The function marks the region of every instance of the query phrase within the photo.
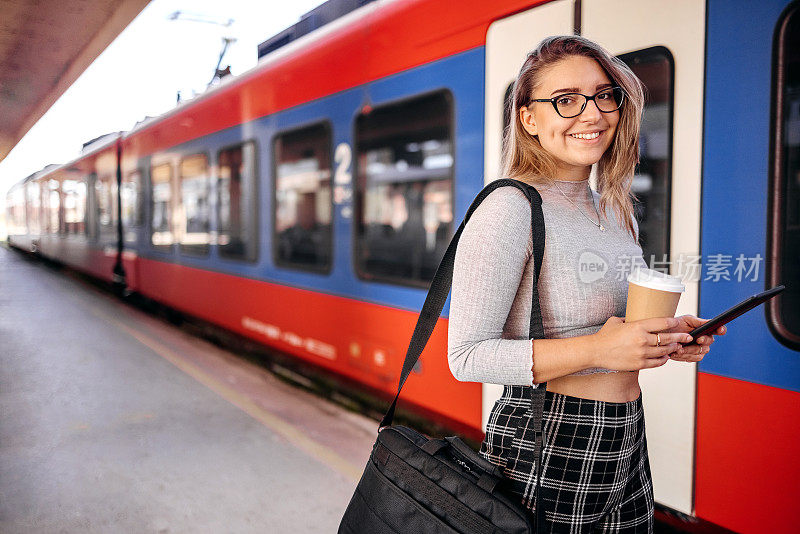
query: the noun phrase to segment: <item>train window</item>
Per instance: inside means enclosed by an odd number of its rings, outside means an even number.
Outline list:
[[[174,241],[172,225],[172,168],[170,164],[163,164],[151,168],[151,241],[153,247],[168,248]]]
[[[208,254],[210,239],[210,209],[209,205],[210,193],[210,183],[208,169],[208,157],[204,154],[197,154],[184,158],[180,164],[180,195],[178,211],[180,243],[181,251],[197,254]]]
[[[208,170],[208,157],[203,154],[196,154],[183,159],[180,164],[180,180],[179,184],[180,192],[178,211],[179,227],[179,241],[182,252],[201,253],[207,253],[210,240],[210,211],[209,207],[210,185]]]
[[[663,47],[653,47],[619,56],[644,83],[646,95],[640,134],[640,162],[636,169],[632,184],[632,191],[638,199],[634,206],[639,227],[639,239],[645,261],[650,268],[662,270],[669,266],[669,244],[672,143],[674,60],[669,50]]]
[[[140,171],[135,171],[127,174],[122,181],[120,195],[121,209],[122,215],[121,219],[123,227],[123,235],[126,242],[136,242],[136,233],[132,227],[140,226],[142,222],[141,207],[141,200],[140,190],[142,181]]]
[[[50,194],[48,182],[44,180],[39,181],[40,197],[40,210],[41,232],[42,235],[49,233],[50,214],[49,213],[49,196]]]
[[[49,231],[53,234],[57,234],[61,232],[60,213],[61,215],[60,181],[56,180],[49,180],[49,216]]]
[[[356,264],[359,277],[427,288],[451,239],[453,214],[452,200],[454,160],[452,130],[452,98],[448,92],[439,92],[399,103],[362,112],[356,120],[356,164],[357,182],[355,203],[356,239]]]
[[[800,351],[800,288],[796,282],[800,279],[800,263],[796,260],[800,254],[800,2],[795,2],[785,13],[777,27],[775,67],[776,79],[772,118],[776,121],[770,129],[774,136],[772,144],[773,156],[770,193],[771,211],[769,232],[770,240],[769,247],[770,255],[768,280],[769,286],[784,284],[787,288],[779,297],[769,302],[767,309],[767,316],[772,331],[783,344]]]
[[[49,192],[47,182],[43,180],[37,180],[37,184],[39,192],[39,210],[40,232],[41,235],[45,235],[48,233],[49,219]]]
[[[28,220],[29,218],[26,213],[25,191],[23,186],[17,186],[15,193],[15,223],[19,234],[25,234],[29,233]]]
[[[115,178],[111,175],[102,175],[97,177],[95,184],[95,193],[97,212],[97,221],[101,228],[101,232],[108,231],[113,227],[114,221],[114,198],[115,188],[111,185]]]
[[[31,181],[27,183],[27,191],[26,189],[28,212],[28,229],[30,234],[37,235],[41,233],[40,202],[41,197],[40,188],[38,182]]]
[[[81,180],[76,180],[68,179],[63,181],[62,186],[64,206],[64,223],[65,233],[70,234],[83,234],[85,230],[86,206],[86,183]]]
[[[217,241],[220,255],[231,258],[255,261],[257,254],[256,230],[257,226],[256,151],[254,142],[250,142],[229,148],[220,151],[218,157],[218,237]]]
[[[321,124],[277,135],[274,144],[275,178],[274,201],[274,224],[275,234],[273,252],[276,264],[287,267],[320,271],[330,270],[332,251],[331,138],[330,130],[327,125]]]
[[[8,196],[9,204],[7,210],[9,215],[8,224],[9,225],[8,232],[11,235],[23,235],[27,233],[25,210],[25,193],[22,185],[16,185],[10,189]]]
[[[77,181],[76,187],[77,191],[76,196],[75,233],[86,235],[87,227],[86,221],[87,217],[87,207],[88,189],[87,182],[82,179]]]

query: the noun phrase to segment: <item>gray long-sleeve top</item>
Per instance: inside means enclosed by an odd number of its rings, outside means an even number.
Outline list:
[[[448,359],[451,371],[458,380],[511,385],[534,385],[532,368],[535,358],[529,332],[534,264],[532,254],[531,209],[525,194],[513,187],[501,187],[490,193],[473,214],[462,232],[455,258],[448,328]],[[627,296],[627,277],[633,265],[645,265],[641,247],[617,221],[610,209],[600,214],[606,231],[601,231],[592,221],[597,221],[592,196],[599,212],[599,194],[589,189],[587,181],[558,181],[550,186],[542,184],[535,186],[542,197],[545,226],[545,247],[538,289],[546,338],[562,338],[593,334],[612,316],[624,316]],[[616,372],[608,369],[594,368],[580,371],[574,375]]]

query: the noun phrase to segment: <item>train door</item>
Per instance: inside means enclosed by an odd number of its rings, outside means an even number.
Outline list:
[[[640,221],[645,259],[652,268],[668,268],[671,274],[682,277],[687,288],[676,314],[697,314],[699,277],[701,172],[704,70],[705,2],[662,2],[655,0],[595,0],[582,3],[581,34],[598,42],[627,62],[645,84],[648,97],[643,117],[641,160],[634,183],[635,192],[641,199],[637,216]],[[697,365],[680,362],[669,362],[658,369],[640,373],[647,424],[648,445],[656,501],[686,514],[694,515],[693,495]]]
[[[485,174],[487,182],[498,176],[504,98],[527,53],[546,35],[578,33],[596,41],[628,64],[646,86],[647,101],[643,117],[640,162],[632,187],[639,199],[635,205],[644,257],[649,266],[683,278],[687,289],[676,314],[697,313],[698,306],[700,214],[704,35],[705,31],[705,2],[664,3],[653,0],[593,0],[589,2],[562,0],[543,5],[493,23],[487,35]],[[640,372],[647,423],[647,437],[656,502],[687,514],[693,515],[693,486],[697,365],[680,362],[669,362],[661,368]],[[484,389],[484,421],[499,391],[491,386]],[[675,208],[680,208],[680,217],[672,213]]]

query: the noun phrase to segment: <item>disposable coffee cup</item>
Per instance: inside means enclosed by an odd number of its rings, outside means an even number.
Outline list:
[[[659,317],[674,317],[681,295],[686,290],[680,278],[668,275],[661,272],[645,268],[636,268],[627,278],[629,283],[626,310],[626,322]]]

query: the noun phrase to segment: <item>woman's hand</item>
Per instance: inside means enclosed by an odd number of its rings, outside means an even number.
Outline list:
[[[724,335],[727,331],[726,326],[721,326],[710,334],[705,334],[698,337],[695,344],[686,347],[682,347],[669,355],[670,359],[677,361],[692,362],[700,362],[710,350],[710,346],[714,341],[714,335]],[[675,327],[670,328],[667,332],[689,332],[711,319],[701,319],[692,315],[684,315],[677,318],[679,322]]]
[[[620,371],[634,371],[661,366],[667,362],[672,354],[677,354],[681,347],[681,343],[686,343],[691,339],[682,329],[682,318],[654,318],[626,323],[623,318],[611,316],[595,335],[596,360],[597,366]]]

